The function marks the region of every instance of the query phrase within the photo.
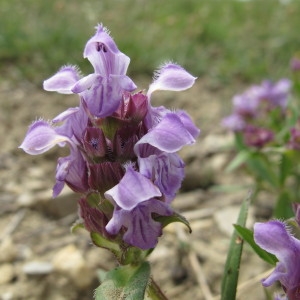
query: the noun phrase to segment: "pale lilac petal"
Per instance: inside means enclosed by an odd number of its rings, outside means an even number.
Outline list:
[[[79,111],[79,107],[74,107],[76,108],[69,108],[65,111],[61,113],[53,119],[52,120],[53,123],[56,123],[64,121],[68,118],[75,113],[77,113]]]
[[[89,75],[84,77],[75,84],[72,88],[72,92],[77,94],[81,93],[86,90],[90,89],[93,85],[95,85],[97,86],[101,84],[103,80],[102,76],[101,76],[97,74],[91,74]]]
[[[266,251],[275,255],[279,261],[277,264],[275,269],[270,276],[262,281],[264,286],[268,286],[279,280],[287,292],[293,292],[295,288],[299,286],[300,278],[300,241],[292,236],[284,223],[276,220],[265,223],[256,223],[254,226],[254,239],[257,244]]]
[[[19,148],[23,149],[27,154],[35,155],[43,153],[47,151],[56,145],[66,142],[71,142],[68,137],[57,134],[55,130],[45,121],[39,120],[32,124],[27,132],[26,136],[23,142]]]
[[[128,167],[124,176],[121,180],[119,184],[109,190],[104,194],[107,199],[111,201],[116,203],[120,208],[127,210],[132,210],[135,206],[144,201],[148,200],[152,198],[161,196],[161,192],[159,190],[150,180],[139,173],[133,170],[132,167]]]
[[[245,128],[246,124],[246,123],[242,117],[238,114],[233,114],[229,116],[228,116],[223,119],[221,124],[228,129],[234,131],[241,131]]]
[[[137,142],[134,148],[135,153],[139,156],[141,152],[140,147],[144,144],[149,144],[158,149],[165,152],[169,153],[173,153],[179,150],[186,145],[195,143],[195,138],[191,134],[185,127],[180,118],[180,117],[173,113],[169,113],[162,119],[160,123],[152,129]]]
[[[74,84],[78,81],[80,77],[77,68],[73,66],[65,66],[67,67],[62,67],[55,75],[48,79],[44,81],[43,86],[44,89],[48,91],[55,91],[64,94],[72,94],[72,88]]]
[[[128,226],[128,218],[130,221],[130,211],[124,210],[117,206],[116,206],[114,210],[114,212],[113,216],[106,226],[105,228],[110,234],[115,235],[119,232],[122,226]]]
[[[58,159],[58,163],[56,169],[56,183],[53,189],[53,197],[56,197],[61,192],[63,188],[65,183],[74,191],[80,193],[86,193],[89,189],[87,179],[87,175],[88,173],[86,163],[80,152],[77,148],[71,148],[71,154],[66,157],[62,157]]]
[[[65,180],[67,176],[71,162],[71,161],[70,157],[66,157],[64,158],[60,158],[58,161],[57,167],[56,170],[56,183],[53,188],[53,195],[52,193],[53,198],[57,197],[61,192],[63,189],[65,184]]]
[[[56,182],[53,188],[52,197],[55,198],[60,194],[64,187],[65,183],[66,182],[62,181],[56,180]]]
[[[190,116],[184,111],[183,110],[179,110],[175,112],[177,116],[179,116],[180,119],[184,126],[187,130],[195,139],[198,137],[200,133],[200,129],[196,127]]]
[[[175,197],[176,193],[180,187],[184,176],[184,163],[178,155],[174,153],[162,153],[158,155],[151,155],[145,158],[138,158],[140,173],[148,178],[153,180],[155,185],[159,187],[160,190],[165,197],[165,202],[170,203]]]
[[[193,76],[180,66],[176,64],[168,63],[161,67],[157,72],[155,78],[153,82],[149,87],[147,95],[150,97],[153,92],[157,90],[162,90],[181,91],[192,87],[196,79],[197,78]]]
[[[286,226],[283,222],[274,220],[266,223],[256,223],[254,226],[254,238],[256,243],[265,250],[275,255],[280,261],[284,261],[287,257],[291,253],[294,246],[295,240],[287,231]]]
[[[84,57],[90,61],[94,68],[96,73],[100,74],[104,77],[107,77],[111,74],[121,75],[125,75],[131,59],[121,52],[120,52],[112,38],[110,36],[106,28],[101,25],[100,24],[97,28],[96,34],[88,41],[84,50]]]
[[[278,262],[275,269],[274,270],[268,277],[261,280],[262,285],[266,287],[270,286],[277,281],[280,281],[285,274],[286,273],[286,269],[282,263]]]
[[[128,76],[124,75],[110,75],[110,82],[112,86],[119,86],[118,90],[131,92],[135,90],[137,87],[135,84]]]

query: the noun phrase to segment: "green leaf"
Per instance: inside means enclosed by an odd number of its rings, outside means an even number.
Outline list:
[[[249,168],[257,177],[259,179],[263,181],[267,181],[272,186],[276,188],[279,186],[279,181],[277,177],[272,168],[272,164],[268,161],[266,157],[260,153],[253,153],[252,155],[247,162],[247,164]]]
[[[236,299],[236,293],[239,271],[240,263],[243,245],[243,240],[240,239],[236,231],[234,231],[232,235],[228,253],[225,265],[221,289],[221,300],[232,300]],[[243,202],[241,206],[240,212],[238,217],[237,224],[244,227],[247,219],[249,205],[250,203],[251,195],[249,195]]]
[[[85,228],[83,223],[79,220],[78,220],[73,224],[72,225],[70,229],[71,233],[74,234],[77,230],[82,229],[84,229]]]
[[[239,152],[226,168],[225,171],[226,172],[230,172],[241,166],[243,164],[251,157],[252,153],[246,150],[243,150]]]
[[[95,232],[91,232],[91,238],[94,244],[99,247],[107,249],[111,251],[117,256],[119,256],[121,252],[120,249],[119,244],[107,239],[99,234]]]
[[[153,219],[156,221],[160,222],[162,225],[164,227],[171,223],[176,222],[180,222],[184,224],[188,227],[190,234],[192,231],[192,230],[189,223],[185,217],[175,212],[170,216],[155,216]]]
[[[273,214],[275,218],[280,219],[288,219],[294,216],[294,214],[291,203],[291,196],[288,191],[282,191],[279,195],[275,206]]]
[[[261,258],[268,263],[275,266],[277,261],[277,257],[264,250],[257,245],[254,240],[253,231],[250,230],[244,227],[235,224],[234,226],[239,235],[241,236],[243,240],[245,240],[252,248],[260,258]]]
[[[121,266],[107,273],[105,278],[101,285],[96,289],[95,294],[95,300],[114,300],[118,299],[129,300],[140,300],[144,299],[145,292],[149,281],[150,273],[150,266],[148,262],[144,262],[140,265],[136,266],[131,265]]]
[[[291,150],[288,150],[284,152],[281,157],[280,168],[280,182],[281,186],[283,186],[287,178],[287,177],[291,175],[294,168],[294,162],[292,152]]]

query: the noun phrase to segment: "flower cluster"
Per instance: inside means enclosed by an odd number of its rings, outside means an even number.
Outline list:
[[[263,81],[261,85],[256,85],[251,87],[242,94],[233,97],[233,103],[234,109],[233,114],[223,119],[223,126],[233,131],[242,133],[244,139],[244,143],[248,146],[259,148],[274,140],[275,132],[279,123],[281,122],[285,115],[288,101],[288,97],[292,83],[287,79],[282,79],[275,83],[268,81]]]
[[[83,57],[88,59],[94,68],[94,73],[83,77],[75,66],[64,66],[53,76],[44,82],[44,90],[68,94],[79,94],[80,106],[68,109],[50,121],[38,120],[31,125],[20,148],[32,155],[41,154],[56,145],[69,147],[70,155],[58,159],[56,174],[56,182],[53,189],[53,197],[58,196],[66,183],[74,191],[81,194],[79,205],[79,213],[87,230],[98,233],[107,238],[121,241],[133,246],[143,249],[153,248],[162,232],[162,226],[157,217],[173,215],[173,211],[170,205],[181,185],[184,175],[184,163],[176,152],[186,145],[194,143],[199,131],[185,111],[170,111],[164,107],[152,107],[150,99],[153,92],[157,90],[165,90],[180,91],[189,88],[194,84],[195,78],[177,64],[169,63],[163,65],[155,75],[154,80],[146,94],[142,92],[133,93],[137,86],[126,74],[130,59],[120,51],[104,26],[98,24],[95,35],[86,43]]]
[[[276,299],[286,299],[295,300],[300,299],[300,240],[294,237],[285,223],[277,220],[273,220],[266,223],[256,223],[254,226],[254,237],[255,241],[260,247],[276,256],[279,261],[271,275],[267,278],[262,280],[263,286],[267,287],[278,281],[280,282],[288,298],[282,298],[278,296]],[[300,207],[298,203],[295,207],[296,213],[296,221],[299,227],[300,225]]]

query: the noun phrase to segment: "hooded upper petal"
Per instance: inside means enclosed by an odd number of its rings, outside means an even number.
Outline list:
[[[33,123],[29,128],[26,134],[26,136],[23,142],[19,148],[23,149],[27,154],[35,155],[43,153],[47,151],[56,145],[62,143],[67,142],[71,142],[68,137],[61,135],[57,134],[54,128],[51,127],[47,121],[40,120]]]
[[[153,92],[157,90],[162,90],[181,91],[190,88],[194,83],[197,78],[188,73],[185,69],[180,66],[176,64],[171,63],[167,63],[160,68],[156,73],[155,78],[153,82],[149,87],[147,95],[150,97]]]
[[[64,66],[54,75],[48,79],[44,81],[43,86],[45,90],[50,91],[55,91],[64,94],[72,94],[72,88],[74,85],[80,78],[79,72],[75,66]]]
[[[96,26],[96,33],[87,43],[84,50],[84,57],[89,59],[95,70],[95,74],[96,72],[104,77],[107,77],[111,74],[121,75],[125,75],[131,59],[121,52],[119,50],[117,46],[109,34],[107,29],[101,25]]]

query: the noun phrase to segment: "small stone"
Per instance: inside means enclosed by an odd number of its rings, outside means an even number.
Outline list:
[[[240,210],[240,206],[229,206],[215,212],[214,217],[215,220],[220,230],[221,231],[229,236],[231,236],[233,232],[234,228],[233,224],[236,224],[237,220]],[[253,211],[250,207],[248,214],[247,223],[248,226],[252,226],[254,222],[253,221]]]
[[[17,255],[16,245],[13,244],[11,237],[7,237],[1,242],[0,247],[0,263],[12,262],[16,257]]]
[[[73,245],[74,244],[67,246],[60,250],[54,257],[52,262],[54,268],[57,272],[69,277],[75,283],[78,288],[83,289],[89,287],[94,279],[94,272],[88,268],[87,263],[84,259],[80,251]]]
[[[28,275],[46,275],[52,272],[53,270],[53,266],[52,264],[48,262],[47,262],[34,261],[26,263],[23,267],[23,272]]]
[[[0,285],[5,284],[6,284],[12,281],[15,275],[15,271],[13,266],[10,264],[7,263],[0,265]]]

